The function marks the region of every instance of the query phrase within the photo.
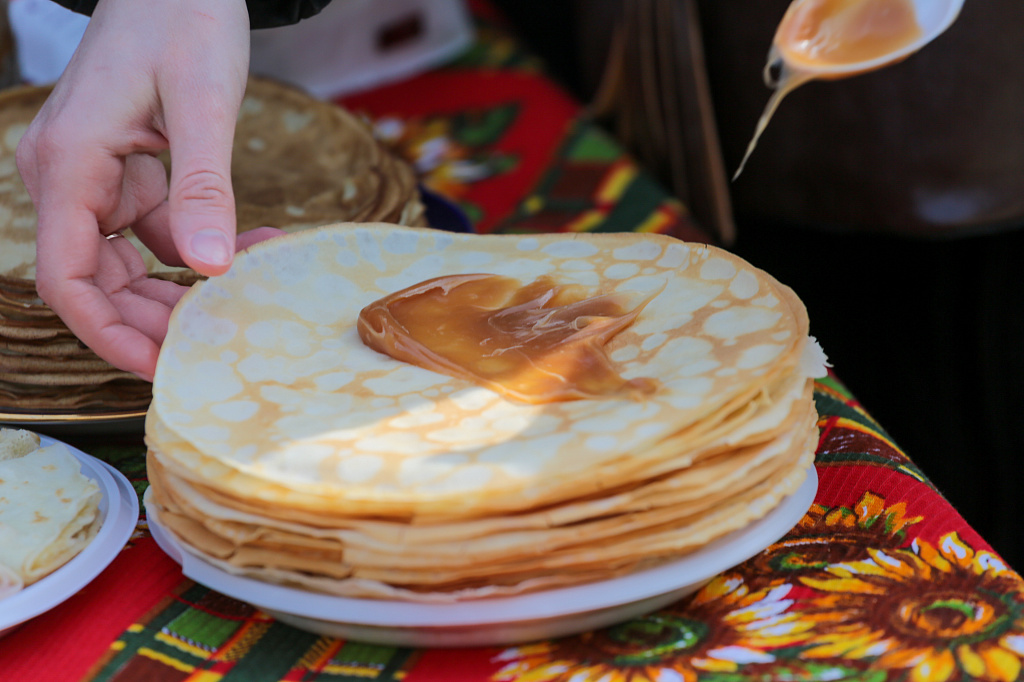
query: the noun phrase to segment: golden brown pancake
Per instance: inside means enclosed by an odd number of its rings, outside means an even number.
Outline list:
[[[231,572],[337,594],[437,601],[509,594],[607,577],[680,556],[760,518],[804,481],[818,440],[810,380],[823,372],[821,351],[809,337],[806,311],[790,289],[728,252],[657,235],[619,234],[500,236],[456,235],[386,224],[338,224],[259,244],[240,257],[230,272],[197,285],[176,308],[160,357],[147,424],[152,512],[189,550]],[[487,272],[528,285],[542,277],[592,292],[646,301],[639,316],[607,342],[608,358],[623,378],[656,377],[659,385],[650,395],[535,403],[517,402],[467,379],[420,368],[367,347],[357,334],[358,313],[373,301],[434,278]],[[444,307],[430,311],[443,325]]]

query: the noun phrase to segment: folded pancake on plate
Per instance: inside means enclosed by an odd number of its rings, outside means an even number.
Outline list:
[[[9,429],[0,427],[0,461],[22,457],[39,448],[41,441],[40,436],[34,432],[21,429]]]
[[[617,234],[502,236],[455,235],[399,226],[340,224],[257,245],[239,258],[230,272],[195,286],[176,308],[160,357],[146,429],[151,487],[148,512],[189,550],[227,571],[340,595],[439,601],[521,592],[605,578],[684,555],[762,517],[803,483],[818,441],[811,379],[823,373],[824,356],[810,337],[804,306],[790,289],[728,252],[657,235]]]
[[[97,484],[81,473],[79,462],[63,444],[28,448],[33,439],[22,430],[0,429],[0,452],[7,452],[0,460],[0,584],[6,583],[13,594],[13,584],[29,585],[52,573],[80,552],[95,536],[101,524],[99,509],[101,493]]]
[[[236,123],[232,176],[239,232],[266,225],[292,231],[336,221],[381,221],[409,225],[426,225],[414,170],[373,138],[370,126],[339,106],[316,99],[293,88],[264,79],[251,78]],[[37,295],[34,287],[36,211],[15,167],[16,146],[52,89],[24,86],[0,92],[0,265],[0,410],[29,411],[120,411],[144,408],[151,399],[148,384],[107,364],[80,343]],[[125,234],[141,252],[150,272],[189,285],[198,278],[191,270],[165,266],[128,230]]]
[[[0,600],[12,595],[23,589],[24,585],[19,575],[11,569],[0,563]]]

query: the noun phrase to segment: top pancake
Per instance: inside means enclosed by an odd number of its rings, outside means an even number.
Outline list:
[[[0,459],[0,565],[11,569],[27,586],[55,570],[83,549],[94,537],[101,521],[98,509],[101,493],[96,483],[80,472],[80,463],[62,443],[55,443],[48,446],[30,449],[23,447],[20,455]],[[2,429],[0,433],[0,444],[18,438],[18,432]]]
[[[148,443],[197,479],[239,498],[273,501],[275,488],[299,492],[307,504],[386,515],[433,513],[470,515],[526,507],[623,483],[620,472],[638,477],[686,447],[654,447],[718,412],[734,410],[786,372],[803,372],[800,362],[807,340],[807,317],[799,298],[768,275],[725,251],[657,235],[617,234],[502,236],[460,235],[384,224],[340,224],[261,243],[239,257],[230,272],[196,286],[176,307],[158,364],[147,432]],[[400,362],[364,347],[356,333],[356,319],[362,307],[387,294],[438,275],[485,272],[531,281],[542,275],[602,291],[654,296],[636,322],[609,342],[608,351],[624,377],[657,377],[663,388],[644,401],[617,399],[531,405],[510,402],[487,389]],[[188,445],[180,451],[159,446],[179,439]]]

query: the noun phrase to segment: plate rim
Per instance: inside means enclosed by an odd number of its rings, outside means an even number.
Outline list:
[[[111,465],[60,440],[40,433],[41,447],[57,444],[64,445],[80,463],[83,473],[99,485],[102,493],[100,512],[103,516],[101,527],[91,542],[70,560],[50,574],[0,602],[0,636],[70,599],[95,579],[119,554],[136,528],[139,515],[139,503],[133,487],[124,475]]]
[[[140,408],[129,410],[110,412],[68,412],[64,413],[39,411],[21,413],[0,411],[0,423],[8,424],[13,423],[55,423],[66,424],[80,422],[94,423],[99,422],[109,422],[127,419],[145,418],[148,408]]]
[[[563,617],[613,608],[681,589],[689,585],[704,582],[759,553],[789,532],[811,507],[819,486],[816,468],[812,463],[802,484],[763,517],[677,560],[651,568],[607,580],[510,596],[476,599],[446,603],[430,603],[335,596],[271,583],[228,573],[188,551],[147,511],[147,522],[151,534],[164,552],[181,566],[185,576],[213,590],[266,611],[339,624],[404,629],[443,628],[508,624]],[[692,566],[697,569],[682,582],[677,574]],[[575,600],[576,607],[567,607]]]

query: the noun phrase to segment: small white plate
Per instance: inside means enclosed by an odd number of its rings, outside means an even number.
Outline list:
[[[126,478],[113,467],[69,445],[64,444],[81,463],[81,472],[98,484],[102,494],[99,509],[102,525],[95,538],[78,554],[56,571],[0,602],[0,637],[19,625],[55,607],[81,590],[109,565],[125,545],[137,525],[139,510],[137,494]],[[46,446],[61,442],[46,436],[41,436],[41,445]]]
[[[257,607],[281,621],[307,631],[354,640],[397,646],[430,647],[458,647],[504,645],[579,633],[639,617],[670,604],[700,588],[719,573],[745,561],[781,538],[801,519],[813,501],[819,483],[813,466],[802,486],[763,518],[677,561],[605,581],[509,597],[436,604],[336,597],[272,584],[227,573],[188,552],[150,515],[148,528],[162,549],[182,566],[185,576],[221,593]]]

